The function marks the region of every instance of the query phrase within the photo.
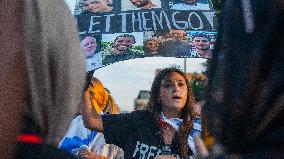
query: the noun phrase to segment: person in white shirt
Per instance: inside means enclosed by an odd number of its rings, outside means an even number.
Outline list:
[[[82,49],[85,54],[86,60],[86,68],[87,72],[91,71],[98,68],[102,67],[102,53],[97,51],[97,43],[95,38],[91,36],[87,36],[81,41],[80,45]]]

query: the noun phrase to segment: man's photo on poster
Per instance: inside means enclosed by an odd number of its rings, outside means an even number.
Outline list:
[[[191,47],[192,45],[192,49],[190,57],[197,58],[212,58],[212,55],[215,44],[217,33],[218,32],[204,32],[192,31],[188,31],[188,35],[190,42]]]
[[[102,34],[102,41],[103,59],[103,63],[104,65],[109,64],[116,62],[135,58],[144,56],[143,49],[143,32],[134,32],[130,33],[124,33],[106,34]]]
[[[121,0],[121,11],[135,10],[148,9],[161,8],[161,0]]]
[[[210,10],[210,3],[212,3],[208,0],[172,0],[170,4],[171,4],[170,8],[174,10]]]
[[[83,35],[81,35],[81,37],[80,46],[85,56],[86,60],[86,71],[88,72],[99,68],[102,67],[102,54],[100,50],[100,42],[101,40],[99,35],[87,34]]]

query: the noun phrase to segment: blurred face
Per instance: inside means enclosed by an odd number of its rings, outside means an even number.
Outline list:
[[[179,41],[183,40],[185,36],[185,32],[182,30],[171,30],[170,32],[170,36],[175,40]]]
[[[146,4],[148,2],[144,0],[130,0],[132,4],[138,7],[140,7]]]
[[[156,40],[148,40],[146,43],[146,47],[149,49],[150,53],[153,52],[157,52],[159,46],[159,42]]]
[[[120,37],[114,42],[114,46],[117,50],[121,51],[125,51],[131,47],[134,43],[134,39],[131,37]]]
[[[84,3],[85,6],[88,11],[95,12],[99,12],[103,10],[108,7],[107,4],[107,0],[86,0]]]
[[[188,94],[187,86],[186,82],[183,76],[176,72],[172,72],[172,73],[165,77],[161,83],[160,91],[159,92],[159,96],[162,106],[162,107],[165,111],[165,108],[170,110],[171,109],[177,109],[179,112],[184,107],[187,99],[187,92]]]
[[[82,49],[83,49],[84,52],[86,57],[92,57],[94,54],[96,50],[97,45],[96,43],[96,39],[92,37],[86,37],[86,38],[82,40],[80,44]]]
[[[210,49],[210,43],[208,39],[209,38],[203,37],[196,37],[193,39],[193,43],[196,48],[200,50],[206,50]]]

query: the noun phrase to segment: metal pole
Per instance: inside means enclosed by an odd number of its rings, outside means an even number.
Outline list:
[[[184,73],[186,73],[186,58],[184,58]]]

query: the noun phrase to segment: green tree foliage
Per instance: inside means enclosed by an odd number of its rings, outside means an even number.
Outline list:
[[[107,48],[110,48],[112,44],[112,42],[101,42],[101,49],[103,50]]]
[[[132,46],[132,49],[135,50],[139,51],[143,51],[143,46],[141,45],[137,45],[139,46]]]

